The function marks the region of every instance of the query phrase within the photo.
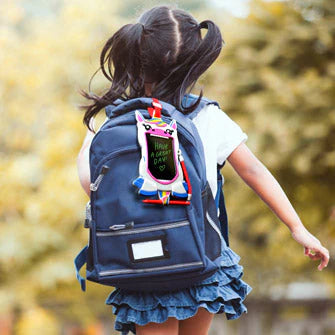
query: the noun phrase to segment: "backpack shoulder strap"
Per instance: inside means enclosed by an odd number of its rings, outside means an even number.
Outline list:
[[[228,220],[227,213],[225,203],[224,195],[222,187],[223,185],[223,178],[221,172],[222,167],[225,165],[225,161],[222,165],[217,164],[217,191],[215,199],[216,207],[219,211],[219,217],[221,232],[226,242],[227,246],[229,246],[229,239]]]
[[[85,291],[86,289],[86,279],[80,275],[79,271],[86,263],[87,257],[87,253],[88,245],[85,245],[82,250],[78,253],[74,260],[75,269],[76,273],[77,280],[79,281],[82,291]]]
[[[192,112],[187,115],[190,119],[191,119],[195,118],[198,113],[207,105],[209,104],[213,104],[219,107],[220,109],[220,106],[218,102],[214,100],[211,100],[205,97],[202,97],[200,102],[197,108]],[[183,106],[187,107],[195,103],[199,96],[198,95],[190,94],[186,94],[184,97],[182,102]]]
[[[108,105],[105,107],[105,111],[106,115],[108,118],[112,118],[114,113],[114,111],[118,106],[124,102],[125,102],[125,101],[121,99],[118,99],[114,101],[113,104]]]

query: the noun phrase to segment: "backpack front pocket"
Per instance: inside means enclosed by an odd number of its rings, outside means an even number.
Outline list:
[[[175,272],[179,272],[197,270],[204,265],[199,254],[197,243],[193,235],[189,220],[182,220],[182,221],[145,225],[141,224],[139,228],[124,227],[114,231],[96,231],[97,247],[97,258],[99,266],[99,276],[117,276],[115,277],[130,275],[133,277],[147,276],[149,272],[155,275],[160,274],[167,273],[173,269]]]
[[[136,145],[110,152],[104,159],[100,161],[93,176],[91,186],[91,192],[92,219],[96,222],[96,230],[107,230],[112,226],[120,226],[133,221],[139,226],[146,225],[149,219],[153,218],[153,222],[170,222],[182,220],[187,217],[186,206],[165,206],[148,204],[144,204],[142,200],[147,197],[138,193],[138,189],[133,185],[133,181],[138,177],[138,166],[141,156]],[[157,195],[152,195],[151,197],[157,197]]]

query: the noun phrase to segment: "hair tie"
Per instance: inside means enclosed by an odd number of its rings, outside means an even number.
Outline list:
[[[204,21],[203,21],[200,23],[199,23],[198,27],[199,29],[206,28],[208,29],[208,24],[206,20]]]
[[[145,29],[145,28],[144,24],[139,22],[138,22],[135,24],[141,26],[143,32],[147,31]]]

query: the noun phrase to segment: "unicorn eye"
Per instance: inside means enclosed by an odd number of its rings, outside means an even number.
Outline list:
[[[148,124],[143,124],[143,125],[147,131],[153,128]]]
[[[171,129],[167,129],[163,132],[168,133],[170,134],[168,135],[173,135],[171,134],[175,131]]]

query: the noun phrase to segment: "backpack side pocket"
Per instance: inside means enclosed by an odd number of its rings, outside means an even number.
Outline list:
[[[207,181],[205,189],[202,194],[203,214],[204,225],[205,237],[205,252],[208,258],[213,261],[220,256],[222,247],[223,239],[220,229],[220,224],[219,220],[217,216],[217,212],[214,199],[208,182]]]

